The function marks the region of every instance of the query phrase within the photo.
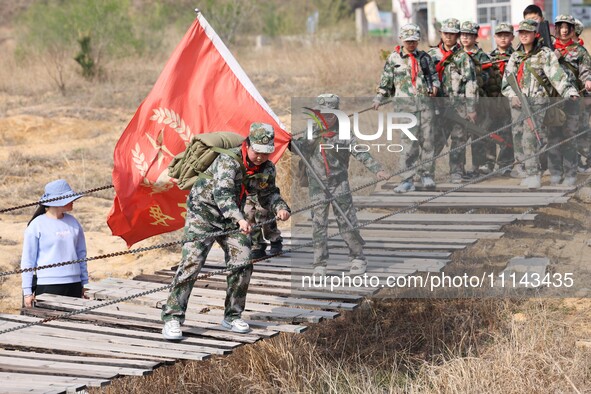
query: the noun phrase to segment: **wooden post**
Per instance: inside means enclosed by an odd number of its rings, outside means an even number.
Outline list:
[[[357,42],[361,42],[367,34],[368,30],[368,26],[366,17],[363,8],[357,8],[355,11],[356,36]]]

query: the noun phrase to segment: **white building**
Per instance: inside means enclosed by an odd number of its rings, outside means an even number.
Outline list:
[[[438,41],[438,34],[435,30],[433,23],[435,17],[440,22],[448,18],[454,17],[462,21],[475,21],[481,25],[480,34],[482,39],[488,39],[491,27],[491,20],[498,22],[509,22],[516,26],[523,18],[523,11],[528,5],[535,4],[541,7],[547,20],[553,21],[556,15],[563,13],[571,13],[571,0],[440,0],[392,0],[393,10],[394,31],[397,32],[399,27],[407,23],[415,23],[421,26],[421,30],[428,33],[429,42],[434,43]]]

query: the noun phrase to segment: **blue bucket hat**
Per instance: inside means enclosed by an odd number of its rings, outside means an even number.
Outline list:
[[[73,195],[76,194],[65,180],[61,179],[48,183],[45,187],[45,192],[41,198],[40,201],[68,196],[69,197],[49,202],[41,202],[42,205],[52,207],[59,207],[67,205],[83,196],[81,195]]]

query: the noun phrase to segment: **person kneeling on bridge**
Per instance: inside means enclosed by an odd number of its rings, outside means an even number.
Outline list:
[[[184,243],[182,250],[182,261],[176,273],[170,294],[163,308],[161,317],[165,324],[162,333],[166,340],[179,340],[183,337],[180,325],[184,322],[189,298],[196,279],[215,240],[224,250],[226,266],[231,269],[227,279],[227,293],[225,303],[225,311],[222,326],[238,333],[247,333],[251,327],[240,317],[245,308],[247,291],[253,267],[248,261],[251,255],[250,225],[243,215],[244,204],[247,194],[256,193],[261,206],[275,213],[278,219],[287,220],[290,216],[290,210],[286,202],[281,197],[279,188],[275,184],[276,172],[275,165],[267,159],[274,150],[274,131],[272,126],[264,123],[252,123],[249,135],[241,147],[230,149],[230,154],[221,153],[202,176],[195,182],[188,197],[186,222],[184,232],[185,238],[192,241]],[[235,230],[238,225],[240,231],[212,237],[211,234]]]

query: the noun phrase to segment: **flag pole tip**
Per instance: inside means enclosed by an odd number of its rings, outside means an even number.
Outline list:
[[[197,15],[201,13],[201,11],[197,8],[195,8],[194,11]]]

